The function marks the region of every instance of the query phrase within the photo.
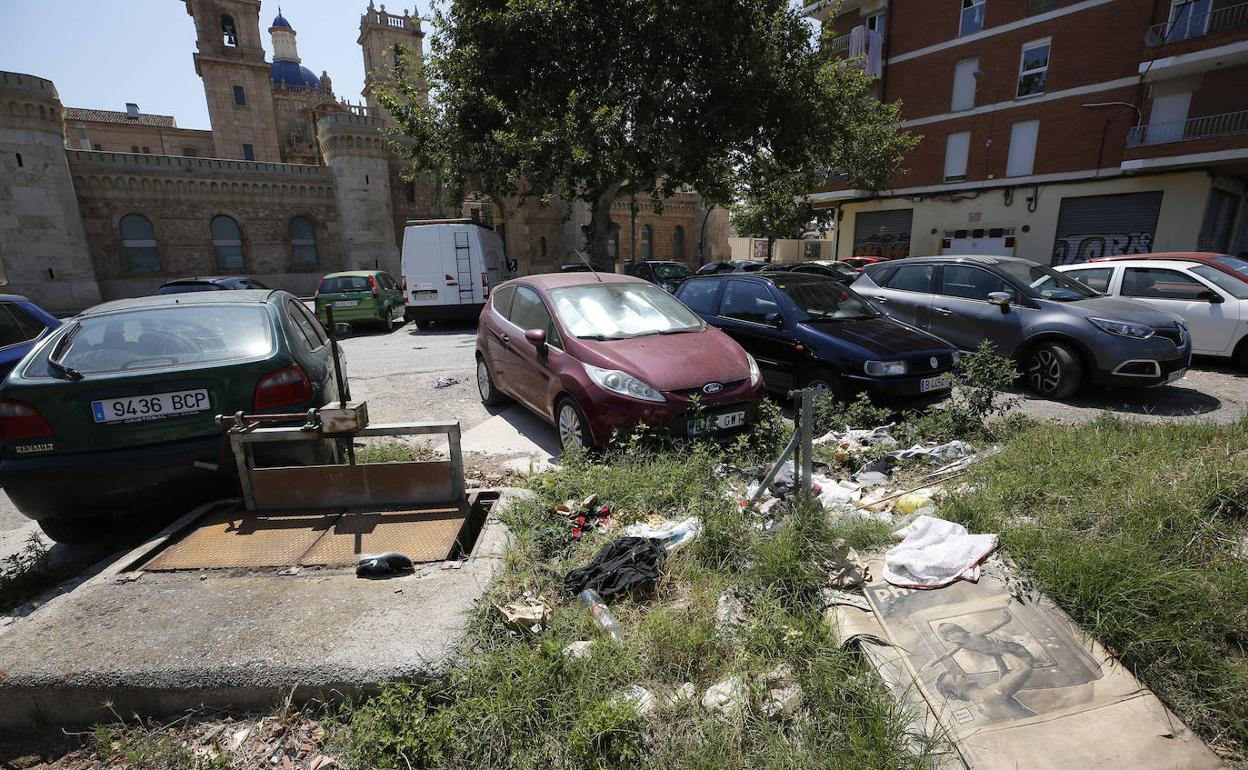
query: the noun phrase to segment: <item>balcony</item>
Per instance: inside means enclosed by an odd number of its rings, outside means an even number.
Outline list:
[[[1171,21],[1151,27],[1146,34],[1145,45],[1151,49],[1183,41],[1248,29],[1248,2],[1235,5],[1214,9],[1204,13],[1182,13]]]
[[[1248,134],[1248,110],[1191,118],[1181,121],[1134,126],[1127,135],[1127,147],[1137,147],[1195,140],[1209,139],[1240,134]]]
[[[850,43],[850,32],[833,38],[829,40],[825,47],[825,53],[830,56],[847,55]]]

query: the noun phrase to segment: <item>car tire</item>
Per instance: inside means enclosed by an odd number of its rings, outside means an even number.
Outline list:
[[[1025,364],[1025,377],[1028,387],[1035,393],[1046,398],[1055,399],[1063,399],[1072,395],[1078,390],[1083,378],[1083,366],[1077,354],[1067,345],[1057,342],[1043,342],[1032,349],[1027,356]]]
[[[1242,370],[1248,372],[1248,337],[1245,337],[1239,344],[1233,356],[1234,363]]]
[[[383,327],[386,333],[392,333],[396,328],[393,317],[393,313],[392,309],[386,308],[385,315],[383,323]]]
[[[800,381],[803,389],[812,389],[823,390],[832,395],[834,401],[843,402],[848,401],[848,391],[840,374],[830,369],[816,369],[805,374]]]
[[[596,449],[588,423],[583,411],[573,398],[565,396],[557,401],[555,411],[555,421],[562,449],[566,452],[577,448],[589,451]]]
[[[476,375],[479,393],[482,403],[488,406],[500,406],[509,400],[495,385],[486,363],[483,357],[478,356],[476,362]]]
[[[37,523],[46,535],[54,541],[63,544],[85,544],[102,539],[109,532],[111,519],[108,515],[86,517],[68,518],[60,517],[40,519]]]
[[[425,331],[429,329],[432,321],[426,320],[417,320],[416,323],[417,328],[422,331]]]

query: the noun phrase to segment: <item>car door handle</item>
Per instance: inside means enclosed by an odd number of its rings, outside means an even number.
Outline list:
[[[505,333],[500,333],[498,336],[501,341],[505,344],[509,343],[510,339],[509,335]]]
[[[883,296],[874,296],[873,299],[877,302],[883,303],[887,302],[887,298]]]
[[[938,307],[932,309],[939,314],[948,316],[953,314],[952,310],[948,308]]]

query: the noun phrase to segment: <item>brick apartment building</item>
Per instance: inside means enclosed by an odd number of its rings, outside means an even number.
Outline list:
[[[877,97],[902,103],[903,128],[923,137],[887,190],[857,189],[851,181],[812,191],[815,202],[838,210],[836,254],[904,256],[944,253],[1002,253],[1061,265],[1104,254],[1193,249],[1239,253],[1248,247],[1248,1],[1215,0],[843,0],[834,18],[818,2],[807,7],[809,15],[832,27],[829,52],[877,75]]]

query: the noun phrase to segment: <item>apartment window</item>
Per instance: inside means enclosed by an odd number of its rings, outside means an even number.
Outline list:
[[[142,153],[145,154],[150,154],[150,147],[146,146],[142,146]]]
[[[1211,12],[1212,0],[1173,0],[1169,17],[1169,23],[1165,40],[1169,42],[1173,42],[1203,36],[1207,30]]]
[[[239,106],[246,106],[246,96],[244,87],[239,85],[234,85],[233,88],[234,103]]]
[[[250,161],[255,161],[255,156],[253,144],[242,144],[243,155],[244,159]]]
[[[1027,15],[1031,16],[1049,12],[1055,10],[1057,5],[1056,0],[1028,0],[1027,7]]]
[[[130,149],[131,153],[136,154],[140,153],[139,152],[139,147],[136,145],[132,145]]]
[[[653,230],[650,225],[643,225],[641,229],[640,238],[640,255],[643,260],[650,260],[652,256]]]
[[[218,215],[211,220],[210,229],[215,260],[218,269],[225,270],[239,270],[245,268],[245,263],[240,228],[234,219],[225,215]]]
[[[314,223],[309,218],[302,216],[296,216],[289,223],[289,235],[292,248],[293,261],[296,268],[316,268],[319,264]]]
[[[1046,89],[1047,71],[1049,64],[1051,41],[1046,39],[1024,45],[1020,59],[1020,67],[1017,92],[1017,96],[1021,98],[1044,93]]]
[[[102,144],[98,143],[95,143],[92,148],[96,151],[101,151],[102,149]]]
[[[608,255],[613,262],[619,260],[620,242],[618,230],[612,232],[608,241]]]
[[[678,260],[683,260],[685,255],[685,231],[683,226],[677,225],[673,230],[672,253],[672,258]]]
[[[1006,171],[1007,177],[1030,176],[1033,172],[1036,147],[1038,135],[1039,121],[1026,121],[1012,124]]]
[[[885,13],[881,12],[866,17],[865,22],[865,26],[868,31],[872,31],[880,33],[881,35],[885,34]]]
[[[947,139],[944,174],[944,182],[961,181],[966,179],[970,141],[970,131],[950,134]]]
[[[984,27],[985,0],[962,0],[962,7],[960,21],[959,37],[982,31]]]
[[[129,214],[120,219],[119,228],[127,264],[127,270],[132,273],[145,272],[157,272],[161,270],[152,223],[145,217],[138,214]]]
[[[958,61],[955,66],[951,104],[951,111],[957,112],[972,109],[975,105],[977,82],[976,74],[979,70],[979,61],[978,57]]]

